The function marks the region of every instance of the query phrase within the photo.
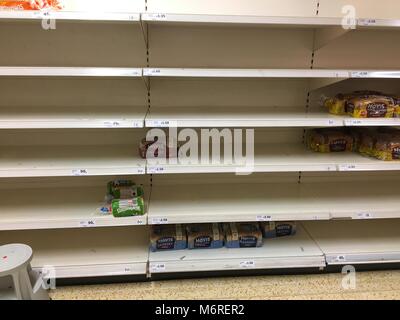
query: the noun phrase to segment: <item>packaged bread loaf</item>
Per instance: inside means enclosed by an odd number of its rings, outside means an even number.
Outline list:
[[[350,100],[356,97],[368,97],[374,95],[383,95],[379,92],[375,91],[369,91],[366,90],[362,91],[355,91],[351,93],[347,93],[343,94],[342,93],[338,94],[334,97],[329,98],[325,99],[324,104],[324,106],[328,109],[331,114],[340,115],[344,115],[348,114],[347,105]]]
[[[309,149],[318,152],[324,153],[335,152],[352,151],[354,147],[354,139],[352,134],[344,130],[340,129],[335,129],[326,128],[322,129],[313,129],[308,131],[306,137],[306,143]]]
[[[136,197],[140,197],[144,195],[143,188],[140,186],[135,185],[134,181],[128,180],[113,180],[115,181],[110,181],[107,186],[107,188],[108,194],[117,199],[130,199]]]
[[[263,222],[261,223],[261,227],[262,233],[264,238],[273,238],[287,236],[295,235],[296,233],[296,223],[294,222]]]
[[[126,217],[133,216],[144,215],[144,201],[142,197],[134,197],[136,198],[128,199],[116,199],[112,200],[111,205],[112,213],[114,217]]]
[[[353,95],[349,94],[339,94],[334,97],[330,98],[327,98],[324,103],[324,106],[328,109],[329,113],[337,115],[344,115],[347,113],[346,110],[346,106],[347,100]]]
[[[374,146],[373,155],[378,159],[386,161],[400,160],[400,134],[380,133],[376,138]]]
[[[224,226],[225,240],[225,244],[227,248],[239,248],[262,247],[262,234],[258,223],[225,223]]]
[[[400,118],[400,96],[395,95],[393,96],[394,104],[394,117],[399,118]]]
[[[141,158],[145,159],[162,158],[160,157],[171,158],[176,158],[178,155],[178,143],[171,143],[169,138],[166,136],[166,141],[161,143],[157,143],[158,137],[155,137],[153,140],[149,141],[144,138],[141,141],[139,147],[139,154]]]
[[[374,156],[375,139],[376,139],[377,134],[378,134],[376,130],[372,129],[362,128],[364,129],[358,129],[357,131],[359,132],[358,137],[358,141],[356,151],[357,151],[362,154],[368,156]]]
[[[191,249],[219,248],[223,247],[223,235],[219,224],[215,223],[211,224],[194,224],[186,226],[188,241],[188,248]]]
[[[150,243],[150,250],[153,252],[157,251],[170,250],[181,250],[187,248],[187,240],[186,233],[182,225],[178,224],[176,225],[156,225],[151,227]]]
[[[351,98],[347,101],[346,106],[347,114],[353,117],[358,118],[391,118],[394,116],[395,108],[395,103],[393,98],[389,96],[381,95],[363,95],[361,96],[356,96]]]

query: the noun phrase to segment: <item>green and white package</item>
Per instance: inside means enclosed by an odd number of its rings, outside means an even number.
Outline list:
[[[127,199],[116,199],[112,200],[112,204],[111,205],[112,209],[112,213],[114,217],[126,217],[133,216],[144,215],[144,201],[142,197],[135,197],[137,198]]]
[[[115,180],[108,183],[107,188],[108,194],[112,195],[115,199],[131,199],[137,197],[143,197],[144,193],[143,188],[140,186],[135,185],[134,181],[128,180]]]

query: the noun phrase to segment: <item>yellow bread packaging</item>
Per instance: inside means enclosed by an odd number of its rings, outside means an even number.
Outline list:
[[[306,142],[308,148],[316,152],[327,153],[332,152],[336,152],[353,151],[354,145],[354,139],[351,133],[341,129],[332,129],[315,129],[307,131]]]

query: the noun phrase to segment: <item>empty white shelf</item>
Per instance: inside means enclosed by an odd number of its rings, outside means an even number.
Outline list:
[[[217,69],[195,68],[143,68],[143,76],[158,77],[209,77],[256,78],[346,78],[350,77],[350,72],[346,70],[327,70],[305,69]]]
[[[147,111],[147,107],[117,107],[111,106],[109,107],[44,107],[28,107],[0,108],[0,129],[45,129],[68,128],[144,128],[144,119]]]
[[[160,224],[223,222],[270,221],[305,220],[352,219],[367,219],[400,218],[400,199],[398,195],[396,181],[380,181],[373,184],[362,181],[350,182],[290,183],[255,183],[237,184],[229,183],[197,184],[153,186],[148,220],[150,224]]]
[[[106,192],[106,186],[101,187],[80,187],[58,188],[34,188],[2,190],[0,196],[0,200],[3,205],[3,209],[0,214],[0,231],[13,230],[48,229],[77,228],[108,227],[138,225],[143,225],[147,223],[147,215],[141,216],[121,218],[115,218],[111,215],[102,215],[99,210],[104,204],[104,199]],[[145,199],[146,211],[149,201],[150,189],[145,191]]]
[[[147,159],[147,173],[152,174],[191,173],[233,173],[246,171],[255,172],[290,172],[301,171],[305,172],[322,171],[375,171],[400,170],[400,161],[383,161],[372,158],[366,157],[354,152],[326,153],[319,153],[311,151],[301,144],[286,145],[278,144],[255,145],[254,166],[246,166],[245,160],[233,162],[233,164],[224,164],[223,155],[221,151],[221,162],[213,164],[210,159],[208,163],[203,163],[199,160],[197,164],[186,163],[182,162],[172,163],[168,161],[165,163],[160,162],[155,159]]]
[[[268,16],[256,16],[234,15],[218,15],[196,14],[181,14],[159,13],[142,13],[142,20],[150,24],[157,23],[165,24],[170,23],[198,24],[207,25],[221,24],[226,25],[254,25],[292,27],[305,27],[334,26],[341,26],[341,19],[337,18],[313,17],[290,17]]]
[[[263,247],[257,248],[250,248],[230,249],[226,248],[216,249],[202,249],[155,252],[150,252],[149,261],[149,273],[158,273],[190,272],[213,271],[239,270],[260,269],[295,268],[321,268],[325,266],[325,262],[322,252],[304,230],[299,226],[297,236],[280,238],[263,241]]]
[[[325,27],[342,27],[343,19],[340,17],[322,17],[270,16],[257,16],[235,15],[194,14],[182,14],[160,13],[142,13],[142,21],[151,24],[168,24],[211,25],[250,25],[278,27],[291,27],[295,28],[308,27],[318,28]],[[400,20],[392,19],[369,19],[361,18],[356,20],[357,28],[364,29],[377,29],[381,28],[390,29],[395,29],[400,27]]]
[[[156,77],[208,77],[231,78],[332,78],[336,79],[359,78],[366,78],[385,79],[400,78],[400,70],[359,70],[307,69],[217,69],[195,68],[143,68],[143,76]]]
[[[99,77],[117,77],[115,78],[124,77],[142,77],[142,69],[138,68],[113,68],[91,67],[0,67],[0,76],[27,77]]]
[[[0,158],[0,177],[35,177],[58,176],[85,176],[108,175],[124,175],[145,174],[145,161],[139,157],[135,146],[128,145],[98,146],[50,146],[7,146],[2,150]]]
[[[400,233],[399,235],[400,222],[399,218],[394,220],[356,221],[332,221],[327,223],[323,222],[307,222],[303,225],[324,253],[328,265],[355,264],[390,263],[396,263],[400,262]]]
[[[116,228],[73,229],[65,230],[15,231],[0,233],[0,243],[26,243],[33,248],[34,256],[32,262],[33,270],[40,271],[43,266],[51,266],[55,268],[57,278],[72,278],[106,276],[135,275],[145,275],[148,261],[148,242],[147,229],[143,227],[120,227]]]
[[[329,206],[320,206],[313,192],[296,183],[262,183],[235,184],[231,183],[221,184],[195,184],[167,186],[153,186],[151,201],[149,209],[149,224],[171,223],[169,224],[185,223],[230,222],[265,221],[310,220],[322,220],[330,218]]]
[[[192,107],[181,107],[177,108],[161,107],[152,107],[146,118],[146,127],[239,127],[310,127],[343,126],[343,118],[322,112],[307,113],[300,108],[258,107]]]
[[[91,22],[89,21],[98,22],[140,22],[140,13],[124,13],[102,12],[85,12],[51,11],[9,11],[0,11],[0,20],[13,20],[11,21],[18,20],[31,20],[54,19],[62,21],[80,21]]]

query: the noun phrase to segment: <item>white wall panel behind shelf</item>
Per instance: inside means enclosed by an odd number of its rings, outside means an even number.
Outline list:
[[[260,78],[256,79],[248,78],[244,79],[236,78],[180,78],[151,78],[151,107],[241,107],[245,106],[252,107],[270,107],[274,106],[281,107],[305,106],[307,101],[307,95],[309,88],[309,84],[307,80],[303,79],[274,79]]]
[[[356,18],[379,19],[400,19],[400,5],[399,1],[395,0],[384,0],[380,1],[372,0],[319,0],[318,16],[327,17],[342,17],[347,13],[342,11],[345,6],[353,6],[355,9]]]
[[[313,29],[288,29],[253,27],[252,28],[234,27],[227,28],[203,26],[149,25],[149,56],[150,66],[159,67],[172,67],[235,68],[309,68],[311,59],[313,44]]]
[[[21,23],[16,21],[1,23],[0,34],[0,41],[8,44],[1,49],[3,53],[0,58],[0,65],[5,66],[19,65],[24,66],[48,66],[99,67],[103,66],[114,67],[140,67],[146,65],[146,47],[143,34],[139,23],[133,24],[109,23],[71,23],[67,21],[56,21],[56,29],[44,30],[40,20],[33,23]],[[29,54],[26,54],[26,47],[29,47]]]
[[[398,30],[359,30],[352,31],[333,41],[316,52],[314,58],[314,68],[330,69],[333,68],[368,69],[396,70],[400,69],[400,64],[398,61],[396,53],[400,48],[400,46],[396,40],[398,37]],[[371,50],[371,43],[373,43],[375,50]]]
[[[2,96],[0,100],[0,107],[15,108],[17,113],[19,107],[32,108],[32,112],[36,107],[40,108],[68,107],[91,108],[109,108],[111,113],[114,107],[122,107],[133,106],[131,108],[147,106],[147,90],[143,82],[140,78],[83,78],[59,78],[55,77],[51,78],[46,77],[40,78],[24,77],[26,78],[4,77],[0,79],[0,85],[2,88]]]
[[[304,0],[300,1],[296,0],[239,0],[232,1],[228,0],[219,0],[218,2],[210,0],[203,1],[199,0],[171,0],[167,1],[161,0],[148,0],[147,3],[148,12],[157,13],[173,13],[196,14],[210,14],[233,15],[254,15],[277,16],[302,16],[307,17],[316,16],[317,0]]]
[[[38,271],[44,266],[55,266],[57,278],[72,278],[106,276],[137,275],[145,275],[148,261],[148,233],[146,227],[139,226],[137,227],[126,227],[108,228],[57,230],[13,231],[0,231],[0,244],[13,243],[25,243],[31,246],[34,252],[32,267]]]

